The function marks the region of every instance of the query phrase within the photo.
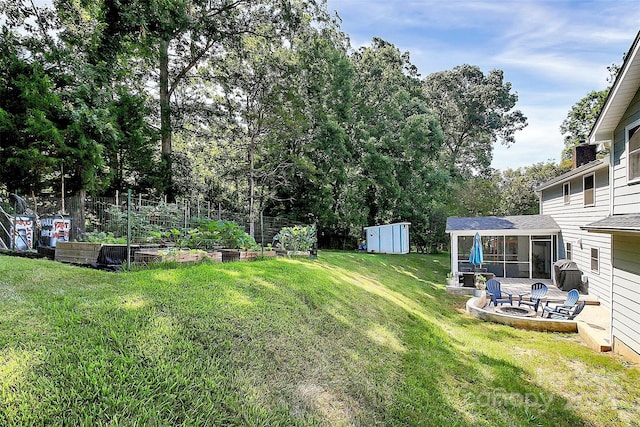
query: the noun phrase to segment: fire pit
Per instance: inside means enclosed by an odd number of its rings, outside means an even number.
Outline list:
[[[504,306],[496,307],[494,311],[497,313],[511,316],[522,317],[536,317],[537,313],[525,307]]]

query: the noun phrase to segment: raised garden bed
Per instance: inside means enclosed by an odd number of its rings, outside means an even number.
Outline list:
[[[278,249],[275,251],[278,257],[310,257],[310,251],[294,251]]]
[[[92,264],[97,263],[100,250],[103,246],[101,243],[79,242],[58,242],[55,251],[55,261],[66,263],[81,264]]]
[[[147,250],[136,251],[134,259],[134,263],[144,264],[158,262],[176,262],[180,263],[193,262],[198,262],[207,259],[216,262],[222,262],[222,253],[217,251],[204,253],[199,251],[197,252],[192,252],[188,250],[181,251],[160,249],[145,249]]]
[[[252,251],[236,249],[221,249],[222,255],[222,262],[243,261],[254,261],[260,253],[259,251]]]

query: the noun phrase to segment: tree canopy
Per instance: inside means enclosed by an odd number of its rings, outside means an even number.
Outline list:
[[[412,221],[412,242],[425,251],[443,241],[446,216],[461,213],[455,197],[482,199],[478,191],[501,191],[498,175],[490,170],[494,143],[514,144],[516,132],[526,126],[526,119],[516,107],[517,95],[498,69],[483,73],[478,67],[466,64],[421,78],[408,53],[377,37],[368,46],[353,50],[337,16],[330,15],[323,0],[186,0],[117,2],[102,0],[56,0],[52,9],[37,7],[29,0],[1,3],[3,26],[0,65],[0,178],[7,192],[31,193],[59,191],[64,178],[67,193],[106,195],[131,188],[154,196],[194,197],[247,213],[252,225],[259,212],[318,223],[325,244],[348,247],[360,237],[362,226],[397,221]],[[488,207],[476,203],[469,213],[487,212]]]
[[[451,70],[434,73],[426,77],[423,82],[423,88],[428,105],[434,112],[442,128],[444,136],[443,153],[451,170],[456,170],[467,176],[487,171],[491,163],[494,143],[499,142],[508,146],[515,142],[515,133],[527,125],[526,118],[521,111],[514,109],[518,98],[516,94],[511,92],[511,83],[504,81],[503,71],[493,70],[486,75],[476,66],[464,64]]]

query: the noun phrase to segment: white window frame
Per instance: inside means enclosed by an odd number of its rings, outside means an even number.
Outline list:
[[[584,175],[583,178],[583,201],[584,207],[591,207],[595,206],[596,198],[596,180],[595,173],[589,173],[591,174]],[[586,180],[588,177],[592,177],[593,181],[593,187],[591,188],[592,194],[592,203],[588,204],[586,200],[587,194],[586,184]]]
[[[570,189],[571,189],[569,180],[568,182],[563,183],[563,199],[564,205],[569,205],[570,203],[571,194]],[[565,189],[566,187],[566,191],[565,193]]]
[[[599,249],[597,248],[591,248],[590,251],[590,265],[591,271],[595,273],[599,273],[600,260],[599,253]],[[594,270],[594,260],[596,264],[596,268]],[[594,255],[594,250],[595,252],[595,258]]]
[[[567,260],[572,260],[572,254],[573,252],[572,243],[568,242],[566,243],[565,252],[565,256]]]
[[[630,147],[630,140],[629,135],[630,131],[636,128],[640,127],[640,120],[638,120],[625,127],[625,151],[626,155],[627,179],[627,183],[631,184],[640,182],[640,174],[636,177],[631,177],[631,158],[632,154],[640,154],[640,148],[636,149],[631,152]],[[637,129],[635,133],[636,134],[640,133],[640,129]]]

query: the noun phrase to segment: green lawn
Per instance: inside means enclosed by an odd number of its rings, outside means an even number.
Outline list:
[[[390,256],[322,251],[318,260],[274,260],[250,263],[204,264],[185,268],[149,270],[114,274],[43,261],[0,256],[0,425],[193,425],[290,426],[296,425],[513,426],[640,425],[640,371],[619,357],[591,352],[575,335],[535,333],[477,321],[463,313],[464,299],[446,296],[443,281],[448,268],[448,256]]]

